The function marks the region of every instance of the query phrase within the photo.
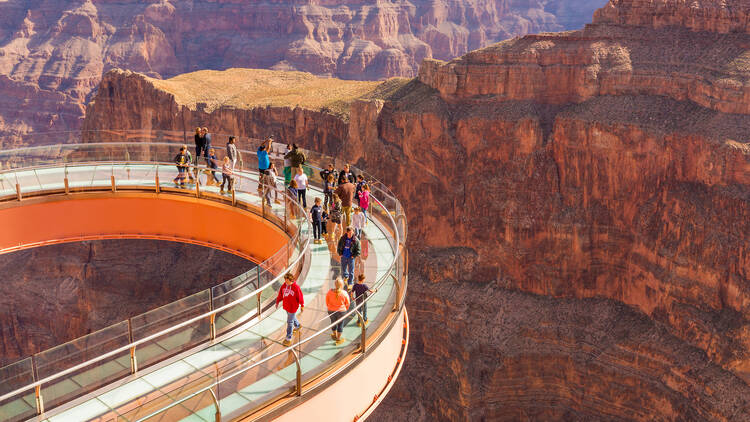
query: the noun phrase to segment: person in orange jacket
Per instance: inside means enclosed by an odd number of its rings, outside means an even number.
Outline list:
[[[349,294],[343,290],[344,282],[341,277],[337,277],[333,288],[326,294],[326,303],[328,312],[331,322],[335,324],[332,328],[332,332],[331,336],[336,345],[343,343],[345,339],[342,336],[344,321],[342,318],[349,308],[350,304]]]

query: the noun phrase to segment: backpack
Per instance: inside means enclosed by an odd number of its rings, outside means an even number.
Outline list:
[[[329,215],[329,218],[333,220],[341,221],[342,213],[342,209],[340,205],[338,204],[334,204]]]

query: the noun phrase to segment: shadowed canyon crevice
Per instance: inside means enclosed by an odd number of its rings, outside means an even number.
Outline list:
[[[404,372],[373,420],[750,420],[750,74],[750,36],[746,24],[750,5],[745,1],[614,0],[595,14],[593,23],[578,31],[533,35],[501,42],[448,62],[425,60],[415,80],[391,80],[342,92],[337,82],[328,79],[330,103],[284,102],[284,94],[268,88],[294,80],[306,87],[316,83],[303,74],[231,70],[217,77],[198,73],[163,81],[119,69],[107,73],[87,111],[84,129],[187,129],[201,124],[216,132],[258,137],[274,134],[280,139],[351,160],[389,185],[404,204],[409,219],[410,277],[408,305],[412,324],[412,341]]]
[[[79,242],[39,247],[0,255],[0,270],[4,276],[0,291],[0,366],[69,341],[185,297],[228,280],[254,267],[253,263],[225,252],[189,244],[152,240],[105,240]]]

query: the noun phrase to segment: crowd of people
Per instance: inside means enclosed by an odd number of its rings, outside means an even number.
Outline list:
[[[310,215],[313,231],[313,242],[319,245],[329,240],[334,246],[341,263],[341,276],[335,279],[334,286],[326,296],[327,309],[333,326],[331,337],[337,345],[343,342],[342,334],[344,321],[337,322],[349,309],[363,302],[366,295],[372,292],[365,282],[365,275],[361,273],[355,278],[355,264],[362,253],[362,240],[370,204],[370,187],[362,175],[355,175],[348,163],[338,172],[332,162],[319,173],[323,187],[323,198],[315,197],[308,211],[307,195],[312,174],[305,164],[307,158],[296,144],[287,144],[284,156],[283,176],[285,187],[283,192],[296,201]],[[187,179],[191,183],[198,183],[199,161],[202,155],[206,167],[207,185],[220,186],[220,194],[234,190],[234,176],[237,163],[242,161],[234,136],[229,137],[224,158],[220,160],[211,144],[212,137],[206,127],[197,127],[195,133],[195,162],[187,145],[183,145],[174,159],[178,172],[174,180],[176,186],[185,187]],[[270,135],[257,148],[259,183],[259,192],[264,206],[279,202],[277,183],[279,174],[270,156],[274,139]],[[301,290],[290,274],[286,274],[284,283],[278,292],[276,306],[282,303],[287,315],[285,345],[291,345],[292,335],[300,329],[300,324],[296,316],[298,309],[301,314],[304,309],[304,299]],[[293,201],[288,201],[287,213],[292,218],[298,217]],[[361,309],[363,323],[368,324],[366,302]],[[220,170],[222,177],[221,182],[216,174]]]

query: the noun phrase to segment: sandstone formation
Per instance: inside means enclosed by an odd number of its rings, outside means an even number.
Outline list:
[[[574,0],[389,0],[270,0],[245,2],[204,0],[181,2],[167,0],[149,1],[66,0],[62,1],[16,0],[0,4],[0,145],[31,144],[36,139],[19,136],[27,133],[78,129],[83,118],[84,104],[104,73],[114,67],[137,71],[159,78],[202,69],[225,69],[233,67],[269,68],[306,71],[321,75],[334,75],[348,79],[377,79],[394,76],[413,76],[423,58],[448,59],[511,36],[538,31],[580,27],[604,1]]]
[[[152,240],[106,240],[54,245],[0,255],[0,270],[4,276],[0,288],[0,367],[33,354],[72,340],[213,286],[249,270],[254,264],[228,253],[192,245]]]
[[[750,420],[750,67],[745,0],[656,1],[612,0],[584,30],[522,37],[481,49],[449,62],[426,60],[416,79],[375,86],[370,93],[341,98],[348,105],[335,112],[320,104],[300,106],[267,100],[267,106],[240,99],[210,108],[183,99],[176,85],[158,85],[144,76],[120,71],[108,73],[87,112],[85,127],[91,130],[105,127],[186,130],[200,123],[215,131],[257,137],[273,133],[285,140],[352,160],[393,188],[409,216],[411,348],[404,375],[373,418],[377,420]]]

